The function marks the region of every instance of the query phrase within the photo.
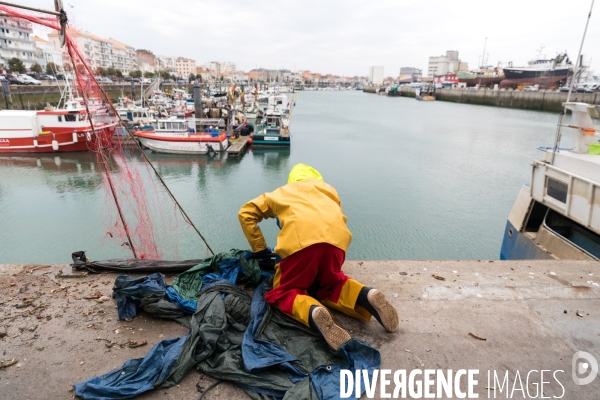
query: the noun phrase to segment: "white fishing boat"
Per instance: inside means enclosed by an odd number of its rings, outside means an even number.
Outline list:
[[[522,187],[508,217],[500,255],[500,259],[600,259],[600,134],[592,119],[600,119],[600,106],[581,103],[570,102],[565,104],[565,108],[573,113],[573,123],[560,127],[571,130],[573,148],[569,149],[561,149],[556,145],[551,148],[544,148],[544,155],[542,159],[533,161],[531,183]]]
[[[178,154],[206,154],[210,152],[221,152],[226,150],[229,145],[227,134],[217,128],[221,120],[214,120],[212,127],[207,128],[197,131],[197,126],[203,127],[210,120],[202,119],[192,119],[194,118],[183,119],[173,116],[168,119],[160,119],[155,123],[153,127],[146,127],[140,130],[134,130],[133,133],[143,146],[153,151],[161,153]]]

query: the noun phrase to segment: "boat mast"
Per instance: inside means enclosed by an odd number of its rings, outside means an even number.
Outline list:
[[[559,120],[557,132],[553,149],[552,159],[551,157],[550,165],[553,165],[556,153],[560,144],[562,133],[562,123],[564,116],[566,112],[566,107],[561,113]],[[585,27],[577,58],[577,60],[580,59],[583,46],[589,23],[594,5],[595,0],[592,0]],[[574,73],[572,77],[567,99],[565,104],[569,103],[571,95],[574,85],[575,77],[577,72],[578,66],[579,61],[576,62]]]

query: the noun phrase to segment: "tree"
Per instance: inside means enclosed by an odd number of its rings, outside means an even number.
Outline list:
[[[12,57],[8,62],[9,69],[11,72],[24,73],[26,70],[24,63],[19,59],[15,57]]]
[[[106,70],[102,67],[97,67],[95,72],[96,74],[97,75],[102,76],[106,76]]]
[[[143,74],[144,78],[152,78],[154,77],[154,73],[147,71]]]
[[[142,76],[142,72],[139,70],[134,70],[129,73],[129,76],[133,78],[141,78]]]
[[[197,74],[196,77],[199,82],[202,83],[203,79],[202,81],[202,78],[201,74]]]
[[[171,76],[169,72],[167,71],[161,71],[160,74],[163,79],[171,79]]]
[[[106,72],[108,76],[115,76],[116,74],[116,70],[115,68],[111,66],[106,69]]]
[[[192,73],[190,73],[188,79],[188,80],[190,83],[196,79],[196,76]]]
[[[42,74],[41,73],[43,72],[41,65],[36,62],[37,63],[33,63],[30,69],[32,73],[33,72]]]
[[[115,74],[118,78],[122,78],[123,76],[123,74],[121,70],[117,69],[115,70]]]

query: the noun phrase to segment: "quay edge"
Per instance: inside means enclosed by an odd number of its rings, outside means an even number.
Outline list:
[[[495,261],[473,260],[463,261],[346,261],[344,272],[367,285],[381,289],[400,312],[400,329],[394,334],[386,333],[377,322],[364,323],[334,312],[337,322],[353,336],[371,344],[382,353],[382,369],[453,369],[480,369],[476,391],[480,398],[487,398],[487,371],[510,372],[511,380],[518,369],[522,375],[534,369],[564,370],[558,376],[567,394],[563,398],[596,399],[600,384],[600,378],[586,386],[576,386],[571,378],[571,361],[575,351],[586,351],[600,359],[600,287],[588,282],[600,282],[600,263],[592,261]],[[114,300],[100,303],[82,298],[98,290],[109,297],[116,274],[89,275],[83,278],[59,278],[58,273],[71,274],[69,265],[0,265],[0,326],[6,326],[7,337],[1,338],[4,359],[18,358],[18,364],[3,369],[0,378],[3,395],[7,398],[37,398],[43,389],[45,398],[72,398],[69,388],[72,384],[107,372],[122,365],[127,360],[144,356],[152,346],[165,338],[183,336],[188,330],[173,321],[157,320],[142,313],[130,322],[119,321]],[[203,387],[214,382],[193,369],[177,387],[152,391],[140,397],[146,399],[175,399],[198,397],[196,384],[201,378]],[[207,394],[206,398],[245,397],[241,390],[224,382]],[[134,349],[104,346],[104,339],[124,341],[143,339],[149,344]],[[545,385],[545,396],[560,396],[561,389],[550,376],[551,383]],[[16,308],[24,299],[35,294],[34,307]],[[21,316],[37,305],[48,307],[26,316]],[[470,337],[469,332],[487,340],[483,341]],[[18,316],[13,320],[5,318],[7,314]],[[166,277],[169,284],[174,279],[172,275]],[[432,273],[446,280],[437,280]]]
[[[564,102],[566,102],[568,93],[563,92],[547,91],[527,92],[515,90],[502,90],[482,89],[478,90],[458,89],[437,89],[435,93],[436,101],[444,101],[465,104],[483,105],[516,109],[533,110],[554,112],[558,112],[562,111]],[[575,102],[579,102],[596,105],[600,105],[600,92],[593,93],[572,93],[570,101]],[[415,88],[409,87],[399,87],[402,97],[415,98]],[[375,93],[375,88],[365,88],[364,92],[369,93]]]

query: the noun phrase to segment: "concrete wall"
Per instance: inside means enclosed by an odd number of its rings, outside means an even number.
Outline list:
[[[528,92],[508,90],[476,90],[454,89],[438,89],[436,92],[436,100],[470,104],[487,105],[501,107],[520,109],[537,110],[558,112],[562,110],[562,103],[566,102],[568,93],[544,91],[534,92]],[[592,104],[600,104],[600,92],[594,93],[572,93],[570,101]],[[414,88],[403,87],[401,91],[403,96],[411,97],[415,97]]]
[[[10,109],[43,109],[47,102],[54,106],[56,106],[60,98],[60,90],[64,90],[64,83],[60,83],[61,87],[44,85],[40,86],[31,86],[11,85],[11,91],[12,103],[8,104]],[[124,83],[111,85],[103,85],[101,86],[115,104],[120,96],[131,95],[131,84],[128,82]],[[163,90],[171,90],[176,87],[182,88],[188,92],[191,92],[191,85],[163,84]],[[0,92],[0,109],[6,109],[6,102],[1,89]],[[136,83],[134,94],[136,100],[140,99],[141,86]],[[148,86],[144,84],[144,89]]]

